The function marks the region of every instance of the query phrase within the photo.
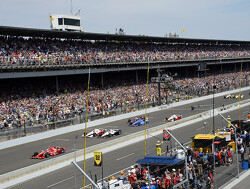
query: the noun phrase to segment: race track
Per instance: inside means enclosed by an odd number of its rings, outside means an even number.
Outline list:
[[[130,166],[135,164],[137,160],[144,157],[144,141],[143,141],[127,146],[118,150],[106,153],[103,155],[104,167],[104,178],[108,176],[117,176],[120,171],[130,167]],[[31,180],[10,188],[17,189],[29,189],[36,188],[40,189],[45,188],[52,189],[65,189],[74,188],[74,180],[75,168],[73,165],[57,170],[50,173]],[[172,132],[175,137],[181,142],[185,145],[189,144],[193,135],[201,133],[206,133],[212,129],[208,125],[205,128],[203,124],[205,121],[212,124],[212,118],[192,124],[182,128],[173,130]],[[216,177],[217,187],[221,186],[229,180],[233,178],[233,173],[236,172],[236,168],[233,166],[231,167],[222,167],[216,168]],[[98,180],[102,179],[101,178],[101,168],[93,166],[93,158],[86,160],[86,172],[89,174],[91,171],[92,175],[97,175]],[[157,141],[162,139],[162,134],[152,138],[147,139],[147,154],[156,155],[156,149],[155,145]],[[216,129],[225,126],[225,122],[222,126],[222,120],[220,116],[216,116],[215,121]],[[81,175],[78,171],[77,174],[77,184],[78,188],[81,188],[83,183]],[[232,117],[237,117],[239,110],[234,110],[223,115],[225,116],[229,115]],[[250,110],[250,106],[242,108],[241,112]],[[162,150],[166,149],[166,145],[170,143],[167,143],[162,146]],[[83,162],[78,162],[79,167],[83,167]],[[85,184],[90,184],[87,180]],[[173,142],[173,146],[175,145]]]
[[[2,150],[0,152],[1,157],[0,162],[1,169],[0,170],[0,174],[2,174],[37,163],[45,160],[31,160],[30,158],[31,154],[35,151],[40,151],[47,148],[49,146],[62,146],[66,147],[66,152],[74,152],[73,143],[74,139],[76,135],[82,136],[83,130],[82,131],[72,132],[62,135],[18,146]],[[164,123],[164,118],[173,114],[180,114],[186,117],[209,110],[211,108],[208,106],[201,107],[199,108],[195,108],[195,110],[191,111],[191,106],[202,105],[212,105],[212,99],[199,102],[184,105],[148,114],[150,122],[148,126],[150,128],[160,125]],[[107,163],[107,167],[111,170],[106,173],[111,174],[122,169],[119,164],[126,165],[130,165],[135,163],[135,159],[137,159],[143,156],[143,153],[140,152],[142,144],[141,142],[137,144],[132,146],[128,146],[126,150],[122,150],[118,153],[114,152],[107,153],[107,157],[103,157],[106,159],[105,164]],[[183,143],[190,141],[190,137],[197,133],[210,131],[212,128],[204,127],[203,122],[201,122],[187,127],[175,130],[174,133]],[[129,135],[129,134],[143,130],[144,130],[144,126],[138,127],[128,127],[127,119],[98,126],[98,128],[118,128],[122,129],[123,134],[121,136]],[[124,152],[134,153],[135,157],[131,156],[131,161],[129,160],[130,158],[123,159],[123,162],[118,164],[117,166],[112,165],[108,166],[108,161],[112,162],[112,158],[119,157],[115,154],[117,154],[121,157],[125,156]],[[238,100],[234,99],[227,100],[222,97],[216,97],[215,100],[215,108],[219,107],[223,104],[227,105],[233,103],[238,102]],[[106,141],[119,137],[117,136],[106,139],[96,138],[91,138],[87,139],[87,147]],[[150,139],[148,152],[155,151],[155,144],[158,139]],[[76,149],[82,149],[84,144],[84,140],[79,137],[76,144]],[[229,113],[233,119],[238,119],[239,116],[236,110],[235,113]],[[249,98],[248,92],[250,91],[246,91],[241,93],[245,95],[244,100]],[[216,118],[217,121],[216,126],[221,125],[222,122],[220,118]],[[89,168],[93,168],[93,160],[87,160],[87,162],[90,161]],[[242,114],[248,112],[248,109],[243,108],[241,111]],[[63,173],[63,178],[65,171],[61,169],[57,171]],[[88,132],[93,129],[92,127]],[[209,123],[212,123],[211,119]],[[66,171],[69,173],[72,171]],[[46,181],[46,184],[50,183]],[[205,130],[203,131],[202,126]]]

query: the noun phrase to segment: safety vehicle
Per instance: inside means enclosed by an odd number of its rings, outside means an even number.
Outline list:
[[[244,95],[236,95],[235,98],[238,99],[243,99],[244,97]]]

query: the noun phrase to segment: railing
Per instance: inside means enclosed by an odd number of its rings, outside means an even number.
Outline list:
[[[250,56],[228,56],[226,57],[190,57],[186,58],[182,57],[166,58],[150,59],[152,58],[139,59],[131,60],[133,59],[119,60],[120,61],[115,60],[103,61],[99,60],[83,61],[85,60],[67,61],[62,61],[58,60],[56,61],[48,59],[47,61],[39,60],[18,60],[14,61],[2,60],[0,58],[0,68],[3,69],[28,69],[49,68],[61,68],[76,67],[76,68],[80,66],[98,66],[113,65],[117,65],[124,64],[122,65],[137,64],[145,64],[149,62],[153,64],[156,63],[171,63],[183,61],[183,63],[190,61],[197,61],[201,60],[205,61],[205,60],[209,61],[214,60],[219,60],[221,61],[233,59],[233,60],[238,59],[240,60],[246,58],[250,58]]]

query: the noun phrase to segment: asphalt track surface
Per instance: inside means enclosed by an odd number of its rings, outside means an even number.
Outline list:
[[[121,149],[103,154],[103,160],[104,166],[103,177],[112,176],[118,176],[119,171],[124,170],[135,164],[137,160],[143,158],[145,150],[143,141],[137,143],[129,145]],[[31,188],[44,189],[67,189],[74,188],[75,182],[74,176],[76,168],[72,165],[57,170],[50,173],[12,187],[10,188],[19,189],[33,189]],[[181,128],[173,130],[172,133],[179,141],[186,145],[190,144],[191,137],[197,134],[206,133],[212,129],[207,124],[204,128],[204,121],[211,124],[214,119],[210,118],[203,121],[198,122]],[[230,167],[226,166],[216,167],[216,179],[215,181],[218,188],[236,176],[237,170],[235,165]],[[93,166],[94,162],[93,158],[86,160],[86,171],[88,175],[92,174],[92,176],[97,175],[97,179],[99,180],[102,178],[101,173],[101,168]],[[147,154],[152,155],[156,155],[156,149],[155,145],[157,141],[162,139],[162,135],[158,135],[147,140]],[[221,128],[227,125],[220,116],[215,116],[214,121],[215,121],[216,129]],[[77,171],[77,175],[77,188],[81,188],[83,185],[82,175]],[[235,110],[221,115],[225,116],[230,115],[233,119],[238,117],[239,110]],[[241,109],[242,112],[250,110],[250,105]],[[171,144],[168,142],[163,144],[162,148],[163,150],[167,148],[166,146]],[[81,167],[83,167],[83,161],[77,163]],[[90,184],[86,179],[86,185]],[[175,146],[174,141],[171,145]],[[125,175],[127,172],[125,170]]]
[[[37,163],[41,162],[41,160],[31,160],[30,156],[36,151],[40,152],[41,150],[45,149],[49,146],[62,146],[66,147],[66,152],[74,152],[73,143],[74,139],[76,135],[82,136],[83,130],[82,131],[72,132],[62,135],[22,145],[6,149],[0,151],[0,157],[1,155],[0,164],[1,168],[0,170],[0,174],[2,174],[21,168]],[[169,109],[163,110],[149,114],[149,118],[150,122],[148,127],[152,127],[157,126],[163,124],[165,116],[169,116],[172,114],[180,114],[186,117],[199,113],[206,111],[211,108],[208,106],[201,107],[191,111],[191,105],[212,105],[212,99],[207,100],[180,106]],[[99,126],[95,128],[121,128],[123,133],[122,136],[126,135],[143,130],[144,130],[144,127],[128,127],[127,120],[121,120]],[[223,104],[227,105],[233,103],[238,102],[238,99],[225,99],[222,97],[216,97],[215,100],[215,108],[219,107]],[[114,137],[106,139],[94,138],[87,139],[87,147],[100,143],[104,141],[112,140]],[[76,149],[82,149],[84,144],[84,139],[78,138],[76,145]],[[183,133],[184,136],[187,132],[189,136],[188,138],[190,141],[190,137],[195,134],[192,134],[192,129]],[[242,92],[245,96],[243,100],[249,98],[249,91]],[[230,116],[234,119],[239,119],[237,114]],[[242,110],[242,114],[248,112],[248,110]],[[200,126],[204,127],[203,122],[198,125]],[[206,128],[206,132],[210,131],[209,128]],[[198,131],[202,131],[201,127],[199,129]],[[130,162],[128,165],[135,163]],[[92,127],[88,132],[93,129]],[[181,130],[186,130],[182,128]],[[155,145],[155,142],[152,143]]]
[[[250,175],[244,179],[237,184],[233,187],[231,188],[234,189],[249,189],[249,185]]]

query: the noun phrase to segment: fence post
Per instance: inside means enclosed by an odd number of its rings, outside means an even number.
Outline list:
[[[27,133],[26,126],[26,122],[24,117],[24,135],[25,137]]]
[[[79,112],[80,120],[80,124],[81,122],[81,112]]]

